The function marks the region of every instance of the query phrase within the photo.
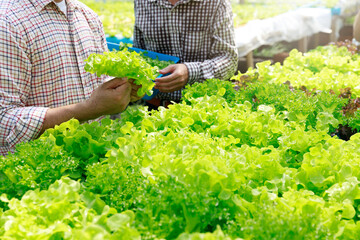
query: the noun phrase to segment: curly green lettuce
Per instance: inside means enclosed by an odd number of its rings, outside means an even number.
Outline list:
[[[134,51],[129,51],[128,49],[124,49],[120,51],[105,52],[102,54],[91,54],[86,61],[85,70],[93,74],[96,72],[97,76],[106,75],[114,77],[126,77],[130,79],[135,79],[134,83],[143,86],[137,91],[138,96],[142,96],[145,94],[152,95],[152,89],[155,85],[152,80],[158,76],[158,67],[153,67],[138,53]]]

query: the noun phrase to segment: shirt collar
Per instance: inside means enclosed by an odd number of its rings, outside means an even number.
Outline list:
[[[39,12],[46,6],[52,2],[52,0],[30,0],[34,5],[37,11]]]
[[[34,5],[37,11],[39,12],[43,10],[47,5],[53,2],[53,0],[30,0]],[[67,4],[67,5],[69,9],[76,8],[78,7],[77,1],[70,0],[66,0]]]

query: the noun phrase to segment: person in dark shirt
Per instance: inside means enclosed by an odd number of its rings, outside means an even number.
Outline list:
[[[227,79],[233,75],[237,69],[237,61],[238,57],[234,39],[234,31],[231,6],[229,0],[135,0],[135,9],[134,47],[175,56],[180,58],[180,63],[171,65],[159,72],[162,74],[170,74],[167,76],[155,79],[156,86],[154,87],[160,91],[158,95],[149,102],[155,105],[163,105],[168,103],[168,101],[179,101],[181,97],[181,91],[186,85],[212,78]]]

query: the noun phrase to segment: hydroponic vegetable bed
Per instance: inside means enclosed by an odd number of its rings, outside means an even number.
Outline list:
[[[349,141],[340,140],[336,135],[342,126],[347,126],[356,132],[358,119],[356,82],[359,78],[359,55],[342,47],[328,46],[303,54],[294,51],[282,66],[263,63],[243,75],[234,76],[233,82],[211,79],[202,84],[195,84],[185,90],[182,103],[150,112],[141,106],[128,107],[119,120],[103,119],[101,123],[81,124],[77,120],[72,120],[45,132],[39,139],[18,145],[16,153],[0,158],[0,186],[1,198],[0,223],[0,239],[205,239],[360,239],[359,209],[360,197],[360,134],[352,135]],[[343,76],[347,75],[352,80],[347,84]]]

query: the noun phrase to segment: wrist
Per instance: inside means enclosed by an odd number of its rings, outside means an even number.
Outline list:
[[[46,112],[42,128],[40,132],[40,134],[44,132],[47,128],[52,128],[56,125],[60,125],[62,123],[74,118],[80,121],[80,122],[89,120],[94,119],[98,117],[98,115],[93,112],[90,107],[89,104],[86,101],[74,104],[55,108],[49,108]]]
[[[89,100],[85,100],[85,101],[72,105],[72,110],[74,117],[80,121],[86,121],[98,118],[99,117],[103,115],[97,111],[97,110],[95,106],[94,108]]]
[[[188,79],[187,84],[191,84],[190,85],[194,83],[199,79],[200,79],[200,73],[201,75],[200,67],[200,63],[198,62],[186,62],[183,64],[187,67],[188,73]]]

